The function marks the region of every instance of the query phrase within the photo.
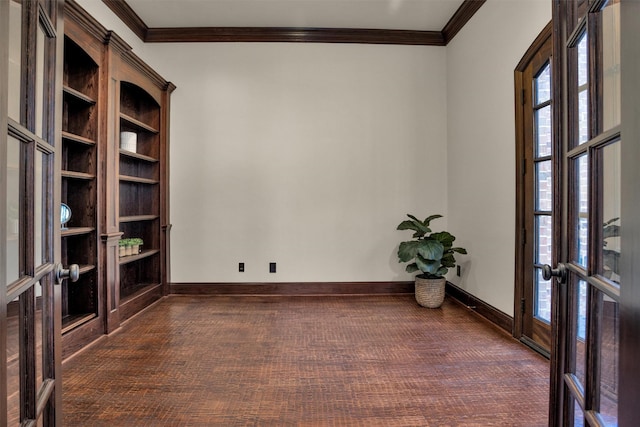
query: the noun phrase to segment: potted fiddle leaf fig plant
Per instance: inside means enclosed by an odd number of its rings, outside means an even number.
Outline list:
[[[414,232],[412,240],[401,242],[398,251],[399,262],[409,262],[405,270],[410,273],[421,271],[415,278],[415,298],[419,305],[430,308],[439,308],[444,301],[445,293],[446,276],[448,269],[456,266],[454,253],[467,254],[466,249],[459,247],[452,247],[455,237],[446,231],[432,232],[430,222],[435,219],[443,217],[440,215],[432,215],[422,221],[412,215],[406,214],[410,219],[402,222],[398,225],[397,230],[410,230]]]

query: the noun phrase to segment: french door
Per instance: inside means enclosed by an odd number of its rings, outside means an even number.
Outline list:
[[[551,263],[553,236],[554,197],[556,193],[552,176],[555,144],[552,131],[552,114],[554,106],[552,95],[552,27],[550,22],[543,30],[525,54],[515,70],[516,107],[517,197],[517,214],[516,221],[518,230],[516,246],[516,280],[514,318],[514,336],[548,357],[550,352],[551,308],[551,282],[542,278],[542,265]]]
[[[56,107],[59,101],[61,68],[58,58],[61,52],[62,30],[61,6],[57,0],[0,0],[0,122],[3,129],[0,138],[0,351],[3,359],[0,365],[0,426],[46,426],[61,425],[60,331],[61,326],[59,282],[68,271],[63,271],[59,265],[60,201],[59,191],[60,161],[57,151],[60,139],[60,111]]]
[[[638,61],[637,53],[628,56],[622,48],[624,39],[635,45],[640,44],[640,2],[628,0],[553,0],[554,35],[554,67],[558,74],[555,80],[554,98],[559,106],[554,115],[562,175],[558,176],[563,184],[559,206],[562,212],[555,224],[562,232],[557,243],[560,262],[552,268],[548,265],[543,269],[545,278],[555,277],[556,283],[553,288],[554,315],[551,366],[550,426],[598,426],[637,425],[640,420],[637,404],[625,396],[638,396],[637,367],[623,363],[634,355],[636,364],[640,337],[621,332],[639,329],[633,314],[640,304],[638,269],[639,225],[637,163],[640,158],[631,161],[624,156],[639,154],[640,132],[624,126],[627,121],[632,125],[640,119],[634,112],[640,111],[638,102],[640,73],[626,75]]]

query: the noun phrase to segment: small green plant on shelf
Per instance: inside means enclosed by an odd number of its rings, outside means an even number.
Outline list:
[[[118,243],[119,249],[119,257],[122,257],[126,256],[127,247],[128,243],[128,239],[120,239]]]
[[[141,248],[143,244],[143,239],[139,238],[133,238],[129,239],[130,243],[131,243],[132,249],[132,255],[135,255],[141,252]]]
[[[136,255],[141,252],[141,248],[143,244],[143,239],[139,238],[126,238],[119,240],[119,256],[122,257]]]

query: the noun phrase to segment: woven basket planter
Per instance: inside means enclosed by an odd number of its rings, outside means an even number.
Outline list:
[[[445,286],[446,280],[445,278],[431,279],[416,277],[415,282],[415,298],[419,305],[428,308],[437,308],[441,306],[444,300],[445,294]]]

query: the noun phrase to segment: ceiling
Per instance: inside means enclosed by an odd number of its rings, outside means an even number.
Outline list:
[[[126,0],[129,6],[149,28],[227,27],[276,27],[382,29],[425,31],[441,31],[462,4],[464,0]]]

